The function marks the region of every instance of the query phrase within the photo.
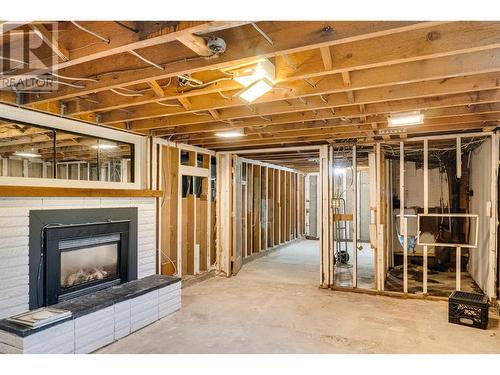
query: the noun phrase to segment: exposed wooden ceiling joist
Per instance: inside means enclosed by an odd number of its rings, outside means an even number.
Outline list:
[[[293,154],[288,147],[330,143],[343,145],[404,138],[419,135],[494,129],[500,122],[500,22],[259,22],[258,30],[248,22],[168,21],[157,22],[131,21],[126,23],[89,21],[77,23],[58,22],[59,38],[52,38],[52,25],[37,22],[22,26],[22,30],[33,29],[42,40],[47,62],[54,53],[60,60],[54,67],[61,77],[75,77],[63,80],[81,87],[61,86],[51,94],[31,94],[21,98],[28,106],[59,114],[63,102],[66,115],[92,121],[99,115],[100,122],[106,125],[219,150],[230,150],[287,147],[288,151],[253,155],[255,159],[269,161],[305,170],[317,170],[317,150]],[[276,81],[273,89],[249,105],[235,96],[243,87],[230,76],[238,69],[250,67],[263,58],[268,58],[275,65]],[[424,115],[424,124],[395,130],[388,127],[387,117],[390,113],[420,110]],[[205,42],[215,35],[226,42],[226,51],[215,58]],[[10,134],[12,142],[31,140],[29,131],[7,125],[4,136]],[[216,138],[215,133],[228,129],[243,129],[246,136],[234,139]],[[0,91],[0,100],[14,102],[15,93]],[[46,142],[46,136],[39,136],[39,142]],[[134,95],[117,95],[117,91]],[[80,81],[89,77],[96,81]]]

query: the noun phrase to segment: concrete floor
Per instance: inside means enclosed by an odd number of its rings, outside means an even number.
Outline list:
[[[500,330],[497,316],[490,313],[490,327],[485,331],[447,323],[447,302],[442,302],[394,298],[318,289],[319,266],[318,241],[303,240],[287,246],[276,252],[246,264],[235,278],[215,277],[182,290],[183,305],[182,310],[151,325],[99,351],[99,353],[500,353]]]

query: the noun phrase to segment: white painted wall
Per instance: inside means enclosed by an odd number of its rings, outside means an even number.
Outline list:
[[[0,198],[0,319],[28,310],[29,300],[29,288],[28,283],[29,267],[28,262],[29,242],[29,211],[44,209],[126,207],[138,207],[138,279],[155,273],[156,257],[155,243],[156,231],[155,198]]]
[[[405,161],[405,208],[416,207],[423,207],[424,200],[423,173],[423,167],[419,168],[416,168],[416,163]],[[449,194],[448,183],[446,178],[446,174],[441,174],[438,168],[429,169],[429,208],[440,207],[441,193],[445,204],[449,201]],[[399,163],[394,164],[394,177],[393,186],[399,187]],[[399,197],[399,188],[395,188],[394,191]]]
[[[484,142],[472,153],[470,163],[470,187],[473,191],[473,195],[470,199],[470,213],[479,215],[478,248],[470,250],[469,272],[480,288],[486,293],[491,295],[488,286],[492,283],[489,279],[489,240],[490,230],[487,206],[491,199],[491,138]]]

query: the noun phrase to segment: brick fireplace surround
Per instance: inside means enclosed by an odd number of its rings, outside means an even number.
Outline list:
[[[156,255],[155,243],[156,229],[155,198],[79,198],[75,197],[55,198],[29,198],[0,198],[0,319],[24,312],[29,310],[30,293],[29,276],[29,218],[30,210],[44,210],[90,208],[137,207],[137,280],[64,302],[57,306],[71,310],[74,317],[36,330],[28,330],[8,323],[4,320],[0,321],[0,353],[89,353],[180,309],[180,279],[155,275]]]

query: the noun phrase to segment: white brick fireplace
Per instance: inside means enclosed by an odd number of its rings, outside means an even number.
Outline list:
[[[138,255],[137,259],[138,269],[138,279],[155,274],[156,254],[155,246],[156,228],[155,198],[69,198],[0,198],[0,319],[29,310],[29,210],[40,210],[121,207],[138,207]]]

